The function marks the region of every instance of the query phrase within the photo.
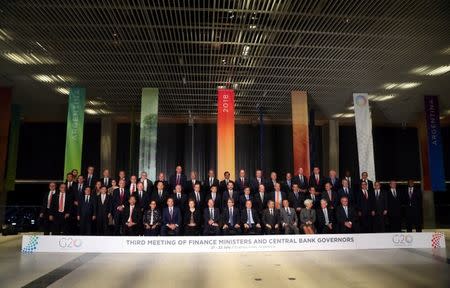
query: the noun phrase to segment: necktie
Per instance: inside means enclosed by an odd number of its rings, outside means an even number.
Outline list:
[[[81,194],[82,190],[82,184],[79,184],[79,189],[78,190]]]
[[[244,178],[241,178],[241,185],[244,186]]]
[[[181,198],[181,194],[179,193],[177,193],[177,198],[180,199]]]
[[[312,200],[315,201],[315,195],[313,194],[311,194]]]
[[[234,226],[233,223],[234,225],[233,220],[233,209],[231,208],[229,208],[229,224],[230,222],[231,226]]]
[[[304,182],[304,180],[303,175],[300,175],[300,180],[302,185]]]
[[[213,178],[211,177],[210,176],[209,185],[212,186],[213,182]]]
[[[273,209],[270,209],[270,215],[273,216]]]
[[[139,192],[139,198],[142,199],[142,193],[144,192],[140,191]]]
[[[329,200],[332,201],[332,195],[331,191],[328,191]]]
[[[409,189],[409,198],[413,197],[412,196],[413,191],[411,187]]]
[[[215,202],[216,197],[216,193],[212,193],[212,198]]]
[[[160,199],[162,196],[162,190],[159,190],[158,193]]]
[[[366,199],[368,199],[368,195],[366,190],[363,190],[364,195]]]
[[[173,214],[173,210],[172,209],[174,208],[171,207],[169,208],[170,220],[172,220]]]
[[[102,194],[101,196],[102,202],[103,205],[104,203],[104,199],[105,201],[106,194]]]
[[[50,191],[49,193],[47,207],[49,210],[50,208],[53,194],[53,191]]]
[[[199,204],[200,200],[200,197],[198,192],[195,192],[196,196],[196,200]]]
[[[279,193],[277,192],[275,192],[275,207],[278,209],[280,205],[279,200]]]
[[[288,215],[290,215],[290,212],[288,208],[286,207],[285,209]]]
[[[294,192],[294,194],[296,198],[297,200],[298,198],[298,192]]]
[[[348,194],[348,190],[349,189],[345,188],[344,189],[345,194]]]
[[[262,193],[260,193],[260,197],[262,202],[264,201],[264,194]]]
[[[86,204],[88,201],[88,196],[86,194],[85,199]]]
[[[230,199],[231,198],[233,198],[233,190],[229,190]]]
[[[134,193],[135,189],[135,184],[132,184],[131,187],[131,193]]]
[[[248,219],[248,224],[252,224],[253,220],[252,218],[252,214],[250,209],[247,209]]]
[[[324,208],[323,211],[325,219],[325,224],[328,225],[329,223],[328,215],[327,210],[328,209]]]
[[[134,207],[135,206],[130,206],[130,214],[128,220],[128,222],[132,223],[132,215]]]
[[[150,225],[153,225],[154,216],[153,212],[154,214],[154,210],[151,210],[151,214]]]
[[[348,213],[347,206],[344,206],[345,214],[348,219]]]
[[[316,181],[317,186],[319,183],[319,176],[317,175],[315,175]]]
[[[58,211],[60,212],[64,212],[64,198],[65,194],[63,193],[60,194],[59,203],[59,209]]]
[[[148,183],[147,185],[147,180],[144,180],[143,182],[144,186],[144,190],[147,191],[147,187]]]
[[[121,203],[123,203],[124,197],[124,195],[123,188],[120,188],[120,197]]]
[[[178,186],[180,183],[180,176],[181,175],[177,174],[176,183]]]
[[[109,180],[108,178],[105,178],[105,186],[108,186]]]
[[[378,200],[379,196],[379,190],[376,190],[376,197]]]
[[[91,182],[92,176],[89,176],[88,179],[88,185],[91,186]]]
[[[214,212],[212,208],[210,208],[210,212],[211,220],[215,219],[214,218]]]

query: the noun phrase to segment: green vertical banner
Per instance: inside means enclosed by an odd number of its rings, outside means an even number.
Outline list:
[[[156,156],[157,136],[158,114],[158,98],[159,90],[156,88],[142,88],[141,111],[140,134],[139,161],[139,173],[143,171],[147,172],[150,179],[156,179]]]
[[[7,163],[6,173],[5,184],[6,191],[14,191],[15,189],[16,172],[18,151],[18,146],[20,129],[21,115],[21,110],[19,105],[11,105],[11,118],[9,135]]]
[[[86,92],[85,88],[79,87],[72,87],[70,90],[68,104],[67,126],[66,143],[65,156],[64,175],[73,169],[81,170],[82,149],[83,139],[84,118],[85,98]]]

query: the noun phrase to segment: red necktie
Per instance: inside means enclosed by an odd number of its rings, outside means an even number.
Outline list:
[[[181,175],[177,174],[176,185],[179,185],[180,183],[180,176]]]
[[[124,200],[124,195],[122,187],[120,190],[120,200],[122,204]]]
[[[63,192],[60,196],[59,201],[59,210],[57,211],[62,212],[64,212],[63,206],[64,204],[64,200],[63,202],[64,198],[64,194]]]
[[[132,223],[132,214],[134,207],[132,206],[130,206],[130,215],[128,221],[128,222]]]

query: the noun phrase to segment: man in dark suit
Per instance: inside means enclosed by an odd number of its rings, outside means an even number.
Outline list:
[[[119,182],[119,187],[113,191],[113,207],[112,207],[114,219],[114,235],[122,235],[123,233],[124,213],[124,209],[127,204],[128,206],[128,200],[130,196],[129,191],[125,187],[125,180],[121,179]]]
[[[329,182],[328,181],[325,185],[325,189],[322,193],[322,197],[321,198],[326,200],[328,203],[328,208],[334,211],[335,207],[337,207],[339,203],[338,200],[338,195],[337,193],[333,188],[332,184]]]
[[[341,184],[342,182],[342,187],[338,190],[338,194],[339,202],[342,197],[345,196],[349,199],[348,200],[350,206],[354,206],[355,204],[355,198],[353,190],[349,185],[349,183],[347,179],[342,179]]]
[[[314,186],[310,186],[312,187],[309,187],[309,192],[310,193],[306,194],[306,199],[311,199],[313,202],[313,207],[314,209],[318,209],[320,206],[320,202],[321,198],[320,194],[316,192],[316,190]]]
[[[181,213],[181,212],[178,207],[174,207],[174,202],[172,198],[168,198],[167,201],[167,206],[163,211],[162,223],[161,232],[161,236],[178,236],[179,234],[180,226],[182,222]]]
[[[176,169],[175,174],[171,175],[169,180],[170,190],[171,191],[173,191],[174,190],[176,185],[181,185],[185,190],[186,186],[187,178],[185,174],[183,174],[182,168],[181,166],[177,166]]]
[[[293,187],[293,191],[288,194],[288,199],[291,206],[296,212],[298,217],[302,208],[304,208],[305,193],[301,193],[299,188],[299,184],[298,183],[294,183],[292,187]]]
[[[142,219],[139,207],[136,204],[136,198],[133,194],[129,198],[129,205],[126,206],[124,210],[123,224],[124,228],[123,226],[124,235],[129,236],[137,236],[138,234],[138,229],[139,223]]]
[[[412,232],[413,227],[417,232],[422,232],[422,193],[420,189],[414,186],[414,181],[409,179],[408,184],[407,192],[405,196],[406,198],[406,222],[407,232]]]
[[[203,186],[205,192],[203,193],[205,194],[209,193],[211,191],[211,187],[214,186],[216,186],[218,190],[220,183],[220,181],[215,177],[215,173],[214,170],[210,169],[208,172],[208,176]]]
[[[144,186],[142,182],[138,182],[137,185],[137,190],[132,194],[135,196],[136,200],[136,204],[139,208],[140,210],[140,212],[143,216],[144,211],[148,209],[149,208],[150,198],[149,194],[144,190]]]
[[[266,191],[270,192],[270,193],[274,191],[275,190],[275,186],[278,182],[277,173],[273,171],[272,171],[270,175],[270,179],[267,181],[266,186]]]
[[[102,186],[106,186],[104,187],[109,188],[111,187],[111,180],[110,173],[108,169],[104,169],[102,175],[103,176],[100,180],[102,184]]]
[[[157,185],[159,182],[163,183],[164,190],[166,190],[170,196],[173,192],[173,191],[170,190],[170,186],[168,181],[165,178],[165,174],[162,172],[161,171],[158,175],[157,179],[154,181],[152,189],[149,194],[152,195],[154,189],[156,189]]]
[[[150,195],[153,190],[153,183],[150,179],[146,178],[148,177],[147,172],[143,171],[142,173],[141,171],[141,176],[139,180],[137,181],[143,184],[143,191],[144,191],[148,194],[146,195]]]
[[[274,201],[272,200],[268,200],[267,204],[267,208],[263,210],[262,215],[262,224],[263,230],[265,235],[279,234],[280,222],[280,218],[279,209],[275,209]]]
[[[387,198],[386,193],[385,191],[381,189],[381,184],[378,180],[374,184],[375,207],[375,214],[373,224],[373,232],[385,232],[385,220],[387,213]]]
[[[87,169],[87,174],[85,180],[85,185],[91,187],[91,189],[94,188],[96,181],[94,174],[94,168],[93,166],[89,166]]]
[[[341,205],[337,207],[336,215],[337,221],[337,232],[343,234],[350,233],[354,233],[358,232],[357,226],[356,223],[356,216],[355,211],[352,207],[348,205],[348,199],[345,195],[341,199]]]
[[[192,193],[194,190],[195,185],[198,184],[200,185],[200,189],[202,184],[197,178],[197,172],[195,171],[191,171],[190,174],[190,178],[186,183],[185,191],[188,195]],[[202,190],[199,191],[202,193]]]
[[[92,235],[92,229],[93,223],[96,219],[96,211],[97,213],[96,200],[95,195],[91,195],[91,189],[88,185],[84,191],[84,198],[81,198],[78,206],[78,210],[77,219],[80,225],[80,235]]]
[[[240,217],[239,211],[240,210],[235,207],[234,206],[234,202],[233,198],[229,198],[227,201],[227,208],[222,209],[224,210],[223,211],[222,215],[221,213],[223,226],[222,227],[222,231],[224,235],[237,235],[241,234]]]
[[[342,180],[346,179],[348,183],[348,187],[353,191],[357,190],[357,188],[355,184],[357,184],[357,180],[356,182],[354,178],[351,173],[350,170],[346,170],[343,177],[341,177]]]
[[[79,175],[77,179],[77,183],[75,187],[72,188],[73,194],[74,205],[76,206],[78,205],[78,201],[84,194],[84,190],[87,186],[85,183],[84,177],[81,175]]]
[[[206,204],[211,198],[214,202],[214,207],[220,209],[218,210],[222,210],[222,202],[223,204],[222,198],[218,191],[217,190],[217,186],[213,185],[214,186],[211,186],[210,190],[206,195]]]
[[[233,182],[229,182],[226,189],[225,190],[222,194],[222,208],[226,208],[227,206],[228,199],[232,198],[234,201],[234,203],[239,203],[239,194],[238,192],[234,190],[234,184]]]
[[[129,179],[126,178],[126,172],[124,170],[120,170],[118,174],[118,177],[117,182],[121,181],[119,180],[124,180],[125,182],[125,187],[128,187],[129,182],[128,184]]]
[[[328,201],[325,199],[321,199],[320,204],[321,204],[321,208],[316,210],[317,218],[316,224],[317,230],[319,234],[329,234],[334,232],[335,219],[334,218],[335,212],[328,207]],[[338,206],[335,206],[337,207],[333,210],[336,210]]]
[[[195,207],[199,209],[199,211],[203,211],[203,210],[205,206],[205,197],[201,191],[201,187],[199,183],[198,183],[194,185],[194,189],[193,192],[190,193],[189,198],[195,200]]]
[[[164,189],[164,185],[163,182],[158,182],[156,185],[156,190],[155,188],[151,196],[151,200],[154,200],[157,204],[157,209],[161,211],[162,211],[165,206],[167,202],[168,196],[169,198],[169,193]],[[182,184],[177,184],[180,185]]]
[[[286,194],[282,191],[281,190],[281,185],[278,183],[277,182],[274,186],[274,190],[270,195],[270,199],[275,201],[275,209],[279,209],[283,206],[282,205],[283,200],[287,199],[287,198]]]
[[[396,181],[391,180],[389,186],[390,184],[390,188],[387,194],[387,208],[388,232],[401,232],[401,201],[402,203],[401,195],[398,193]]]
[[[285,179],[282,184],[282,191],[284,191],[288,196],[292,191],[292,183],[293,185],[292,178],[292,174],[288,172],[285,176]]]
[[[67,173],[66,176],[66,181],[65,183],[67,188],[66,189],[68,194],[72,194],[72,197],[75,197],[74,193],[76,190],[76,182],[73,177],[72,173]]]
[[[173,195],[174,205],[174,206],[179,208],[182,214],[183,216],[188,207],[188,195],[186,195],[182,189],[181,185],[176,185],[175,190]]]
[[[301,193],[307,193],[308,189],[308,179],[304,174],[304,169],[300,167],[298,170],[297,175],[292,179],[293,183],[299,184],[298,185]]]
[[[260,186],[259,184],[258,192],[256,192],[253,196],[253,207],[261,216],[263,211],[267,206],[267,204],[270,199],[271,196],[267,193],[265,191],[265,187],[262,183]]]
[[[310,177],[309,182],[309,187],[314,187],[317,192],[321,193],[323,190],[324,182],[325,179],[321,176],[320,171],[321,170],[317,167],[314,167],[313,169],[313,173]]]
[[[251,186],[252,192],[253,194],[258,192],[259,190],[259,186],[262,185],[266,186],[266,181],[263,177],[262,172],[263,171],[258,169],[255,173],[255,178],[251,180]],[[265,189],[265,191],[270,191],[266,189]],[[264,208],[266,207],[265,205]]]
[[[374,192],[368,189],[368,184],[365,182],[361,182],[361,188],[357,196],[358,201],[357,202],[357,207],[359,219],[358,223],[359,222],[361,233],[370,233],[374,231],[372,231],[373,223],[373,219],[375,215],[375,201]]]
[[[97,210],[96,214],[97,230],[97,235],[105,236],[110,234],[109,225],[111,219],[112,221],[112,209],[113,205],[112,200],[112,196],[108,194],[106,186],[102,186],[100,190],[100,194],[97,198]]]
[[[68,235],[69,233],[69,220],[70,214],[72,210],[73,200],[70,194],[66,194],[66,185],[63,183],[59,185],[59,193],[55,193],[52,198],[52,200],[49,218],[50,222],[52,222],[52,235],[61,235],[59,234]]]
[[[340,182],[339,178],[337,178],[337,174],[335,170],[330,170],[329,173],[329,177],[324,181],[332,184],[332,190],[336,191],[337,192],[340,188],[341,183]]]
[[[234,183],[230,178],[231,175],[230,174],[228,171],[225,171],[224,174],[224,180],[220,181],[219,188],[219,193],[223,194],[227,189],[229,183],[233,183],[233,187],[234,187]]]
[[[246,173],[244,169],[241,169],[239,172],[239,176],[236,180],[236,189],[239,193],[241,196],[244,192],[244,188],[250,186],[249,180],[246,176]]]
[[[243,191],[243,195],[240,195],[239,198],[239,209],[241,210],[245,208],[245,202],[249,200],[253,202],[253,196],[252,198],[250,187],[245,187]]]
[[[244,234],[257,235],[261,234],[261,225],[260,218],[258,212],[254,209],[252,207],[252,203],[250,200],[246,202],[246,207],[245,209],[241,211],[241,223],[242,223],[241,227],[243,227],[243,232]]]
[[[50,213],[52,206],[52,198],[55,197],[56,193],[56,184],[55,182],[51,182],[50,184],[49,182],[49,191],[44,195],[41,209],[40,214],[40,222],[41,230],[43,230],[44,234],[45,235],[49,235],[51,231],[52,226],[52,222],[49,219]]]
[[[283,231],[284,229],[284,234],[299,234],[298,222],[299,220],[295,211],[293,208],[289,207],[289,202],[286,198],[283,201],[283,206],[280,210],[280,217],[281,227]]]
[[[220,235],[220,214],[219,209],[214,207],[214,201],[210,198],[207,203],[207,208],[204,209],[204,214],[203,212],[204,220],[204,226],[203,235],[209,236],[214,235]]]
[[[361,174],[361,178],[359,182],[359,186],[360,188],[362,183],[366,183],[369,191],[373,191],[374,189],[373,183],[368,177],[368,173],[366,172],[362,172]]]

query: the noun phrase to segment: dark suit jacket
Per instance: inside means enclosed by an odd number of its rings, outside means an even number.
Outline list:
[[[291,191],[292,193],[292,185],[293,183],[292,178],[289,183],[286,179],[284,182],[282,182],[281,186],[281,190],[287,194],[288,195]]]
[[[328,177],[325,182],[326,183],[331,183],[332,185],[332,190],[337,191],[340,189],[341,185],[341,181],[340,179],[336,177],[334,180],[334,184],[333,181],[330,177]]]
[[[88,219],[90,220],[92,216],[96,216],[97,210],[97,200],[95,195],[90,195],[89,200],[90,201],[86,203],[84,197],[80,199],[79,203],[78,204],[78,211],[77,216],[80,216],[80,222],[84,219]]]
[[[325,215],[322,209],[320,208],[316,210],[317,219],[316,223],[317,227],[320,232],[323,231],[323,230],[325,226]],[[334,229],[336,225],[335,221],[334,216],[335,213],[332,210],[327,207],[329,224],[330,223],[334,224],[333,225],[333,227]],[[337,206],[336,209],[338,208]]]
[[[218,192],[219,191],[223,196],[223,192],[227,190],[227,185],[225,180],[224,180],[220,181]],[[231,180],[228,181],[231,182],[234,184],[235,184],[235,182]],[[234,189],[236,190],[236,186],[235,188],[236,185],[234,185]]]
[[[309,185],[308,178],[307,176],[303,175],[303,183],[301,180],[299,175],[297,175],[292,178],[293,183],[295,183],[299,185],[300,190],[307,190]]]
[[[197,208],[196,208],[193,214],[194,222],[195,223],[197,228],[199,229],[201,226],[201,213],[199,209]],[[185,226],[189,224],[190,223],[191,211],[188,209],[184,212],[183,223]]]
[[[320,205],[321,195],[319,194],[320,195],[315,195],[315,200],[313,202],[313,208],[316,209],[320,207]],[[306,193],[306,199],[310,199],[312,200],[311,194],[310,193]]]
[[[53,195],[51,203],[51,207],[49,213],[54,216],[58,214],[59,212],[59,201],[60,193],[58,192]],[[63,214],[70,214],[72,210],[73,204],[73,200],[72,195],[71,195],[67,193],[66,194],[64,202],[64,210]]]
[[[373,185],[373,181],[372,181],[368,179],[367,180],[368,186],[368,190],[371,191],[375,190],[374,189]],[[361,185],[363,181],[362,179],[359,179],[358,184],[357,183],[358,187],[354,190],[357,191],[361,189]]]
[[[50,209],[52,209],[51,204],[52,206],[53,199],[56,194],[57,194],[56,189],[55,191],[52,195],[50,203],[50,208],[47,208],[48,202],[48,198],[50,191],[50,190],[44,194],[42,204],[41,211],[39,212],[44,213],[49,213]]]
[[[112,186],[111,183],[111,181],[114,179],[110,177],[108,177],[108,183],[106,186],[106,178],[102,177],[104,178],[100,178],[99,181],[101,181],[103,187],[104,186],[108,188]]]
[[[259,214],[256,210],[252,208],[251,210],[252,212],[252,216],[254,223],[255,221],[254,225],[259,224],[261,224]],[[242,209],[240,213],[241,217],[241,223],[243,224],[247,223],[248,217],[247,213],[247,209]]]
[[[246,196],[244,195],[240,195],[239,198],[239,209],[241,210],[245,208],[245,203],[247,200]],[[248,195],[249,199],[248,200],[252,201],[252,206],[253,204],[253,197],[252,195]]]
[[[215,201],[212,197],[212,193],[210,192],[209,191],[206,195],[205,202],[205,207],[208,205],[206,205],[210,198],[214,200],[214,207],[221,209],[222,209],[222,207],[223,203],[221,194],[218,192],[216,192]]]
[[[170,192],[173,193],[171,192],[175,189],[177,176],[176,173],[172,175],[171,175],[169,179]],[[186,183],[187,179],[186,175],[182,174],[180,174],[180,184],[183,188],[184,190],[186,187]]]
[[[203,192],[202,184],[199,180],[195,180],[195,183],[194,185],[191,179],[188,179],[186,182],[185,188],[185,192],[187,195],[191,194],[194,190],[194,188],[195,184],[200,184],[201,186],[200,192],[203,193],[202,190]]]
[[[117,207],[122,205],[127,206],[130,195],[129,191],[125,188],[124,189],[124,196],[122,200],[120,197],[120,188],[116,188],[113,192],[113,205],[112,210],[113,208],[114,214],[117,210]]]
[[[101,200],[101,196],[100,194],[97,198],[97,216],[100,217],[101,215],[106,216],[110,213],[112,214],[113,204],[113,200],[111,195],[107,194],[106,195],[105,200],[103,204],[102,204]]]
[[[371,212],[375,210],[375,199],[374,192],[370,190],[368,190],[368,198],[365,197],[362,190],[359,190],[357,196],[357,210],[362,213],[362,216],[366,216],[370,214]]]
[[[137,191],[132,194],[136,197],[137,203],[136,201],[136,205],[140,207],[141,211],[149,209],[150,197],[149,193],[145,191],[142,191],[142,199],[139,195],[139,191]]]
[[[304,208],[305,193],[298,192],[296,197],[295,192],[290,192],[288,195],[289,205],[296,210],[298,208]]]
[[[250,187],[250,183],[248,178],[246,177],[244,178],[244,182],[242,182],[240,177],[238,177],[235,182],[237,186],[234,188],[242,194],[244,190],[245,187]]]
[[[353,191],[349,186],[348,191],[348,195],[345,193],[344,188],[340,188],[338,191],[338,194],[339,202],[340,204],[340,200],[343,196],[347,196],[350,205],[355,205],[356,203],[355,196]]]
[[[200,210],[202,212],[205,205],[205,195],[201,192],[199,192],[200,200],[201,201],[197,202],[197,198],[196,197],[195,192],[191,192],[189,195],[189,199],[193,199],[196,203],[196,208]]]
[[[275,201],[275,191],[271,191],[273,192],[270,192],[269,197],[269,199]],[[281,192],[281,196],[282,200],[287,199],[288,199],[286,195],[287,194],[282,191],[279,192]],[[281,203],[280,202],[280,207],[282,207],[281,205],[283,204]]]
[[[80,192],[79,185],[79,183],[75,183],[75,186],[72,186],[73,200],[78,202],[82,195],[84,195],[84,191],[87,186],[85,183],[82,183],[82,187]]]
[[[164,186],[163,190],[167,191],[169,195],[173,193],[173,189],[172,191],[169,183],[169,182],[165,180],[164,181],[156,180],[154,181],[156,182],[154,182],[152,191],[148,191],[150,192],[150,195],[152,195],[153,191],[158,189],[156,188],[158,183],[161,182],[165,185]],[[183,189],[185,188],[183,187],[182,187]]]
[[[171,218],[170,216],[169,209],[167,206],[163,211],[163,225],[171,224],[175,224],[179,226],[182,224],[182,220],[181,213],[180,209],[177,207],[173,207],[173,214]]]
[[[348,233],[353,231],[354,232],[356,227],[355,224],[356,217],[356,213],[354,209],[350,206],[348,206],[348,216],[346,216],[344,208],[342,206],[338,206],[336,209],[337,227],[336,227],[338,232],[341,233]],[[352,230],[348,229],[344,224],[344,223],[350,221],[351,221],[353,225],[352,226]]]
[[[162,194],[160,198],[159,193],[160,192],[156,189],[155,188],[150,198],[151,200],[149,201],[156,201],[157,207],[158,209],[162,210],[162,208],[166,207],[167,203],[167,199],[169,198],[169,194],[166,190],[162,190]]]
[[[222,208],[228,207],[227,206],[227,202],[230,197],[228,190],[225,190],[222,194]],[[234,201],[235,205],[235,207],[238,207],[239,203],[239,192],[237,191],[233,191],[233,193],[232,197]]]
[[[334,208],[338,206],[339,205],[339,201],[338,194],[335,190],[331,190],[331,194],[332,198],[331,200],[330,198],[327,191],[325,189],[322,193],[322,199],[325,199],[328,203],[329,208],[333,207]]]
[[[317,193],[318,192],[322,192],[324,188],[325,180],[320,174],[319,176],[319,180],[320,181],[316,182],[315,176],[316,175],[312,174],[311,175],[309,178],[309,187],[314,187]]]
[[[381,190],[380,188],[380,194],[378,198],[376,196],[374,190],[375,204],[375,211],[377,215],[382,215],[383,211],[386,210],[387,210],[387,194],[385,190]]]
[[[220,226],[220,212],[218,208],[212,208],[214,209],[214,213],[213,217],[211,217],[209,208],[207,207],[205,208],[204,209],[203,217],[204,219],[204,225],[205,227],[209,225],[208,222],[211,218],[216,224],[217,222]]]
[[[250,184],[252,192],[252,194],[258,193],[259,191],[259,184],[256,178],[250,180]],[[266,193],[270,191],[267,188],[267,182],[265,178],[261,178],[261,184],[265,186],[266,190],[265,191]]]
[[[88,175],[86,175],[84,181],[86,182],[84,182],[86,186],[88,186],[92,188],[95,187],[96,181],[97,181],[95,175],[92,175],[92,177],[90,182],[89,184],[89,180]]]
[[[230,225],[231,224],[229,220],[230,220],[230,216],[229,209],[227,206],[226,208],[224,208],[222,213],[221,216],[222,220],[222,224]],[[237,224],[240,224],[240,214],[239,209],[238,209],[235,207],[233,207],[233,222],[233,226]]]
[[[275,225],[280,223],[280,216],[279,209],[273,209],[274,211],[273,215],[270,214],[270,212],[269,208],[267,208],[263,210],[262,215],[262,224],[264,227],[267,223],[268,224],[272,226],[272,229]]]
[[[181,193],[180,199],[178,199],[177,195],[175,192],[172,196],[174,201],[174,206],[179,207],[181,211],[184,216],[184,213],[188,207],[188,195]]]
[[[422,208],[422,193],[420,189],[416,187],[413,187],[413,192],[411,197],[409,197],[409,188],[407,188],[405,194],[404,192],[406,202],[404,202],[407,207],[411,207],[412,208],[421,210]]]
[[[133,208],[131,219],[133,223],[140,223],[141,219],[141,213],[139,208],[136,204],[134,208],[134,210]],[[124,217],[122,218],[123,224],[125,224],[127,223],[130,216],[130,206],[126,206],[124,209]]]
[[[266,189],[264,190],[267,192],[273,192],[274,190],[274,184],[272,180],[273,179],[268,179],[265,186]],[[276,182],[277,183],[279,183],[278,179]],[[281,188],[281,183],[280,186]]]
[[[206,193],[210,192],[211,186],[209,182],[209,177],[206,177],[204,183],[203,187],[204,193],[204,194],[208,194]],[[215,185],[217,188],[217,192],[219,192],[220,181],[216,178],[214,178],[212,185]]]
[[[149,179],[148,178],[143,180],[141,177],[139,180],[138,178],[138,182],[140,182],[144,184],[144,182],[147,182],[147,190],[145,190],[145,184],[144,187],[144,191],[145,191],[150,195],[153,190],[153,182]]]
[[[401,214],[401,205],[402,203],[401,194],[399,194],[399,189],[396,189],[396,197],[393,196],[391,189],[387,190],[387,201],[388,213],[388,217],[390,217],[395,218],[400,220]]]
[[[260,213],[266,208],[267,208],[267,203],[270,199],[270,195],[268,193],[264,193],[264,196],[262,200],[259,192],[256,192],[258,193],[252,195],[253,197],[253,205],[252,207]]]

